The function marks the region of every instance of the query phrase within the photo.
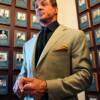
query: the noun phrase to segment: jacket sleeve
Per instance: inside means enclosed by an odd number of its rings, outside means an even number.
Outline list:
[[[92,79],[92,70],[89,58],[89,52],[87,47],[86,42],[85,34],[81,31],[76,35],[75,36],[72,47],[71,54],[71,61],[72,65],[71,63],[72,74],[62,79],[62,78],[50,80],[46,80],[47,84],[48,92],[49,97],[58,98],[62,98],[69,97],[75,95],[80,92],[85,90],[90,86]]]

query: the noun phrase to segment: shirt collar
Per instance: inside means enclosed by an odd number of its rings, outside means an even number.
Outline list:
[[[51,24],[46,27],[41,27],[44,28],[46,30],[50,30],[48,31],[54,32],[59,25],[60,24],[56,21],[52,22]]]

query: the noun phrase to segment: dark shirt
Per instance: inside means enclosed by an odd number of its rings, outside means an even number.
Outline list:
[[[35,60],[35,67],[36,65],[43,50],[48,40],[49,40],[51,36],[59,25],[60,24],[56,21],[52,23],[47,27],[42,27],[37,41],[36,47]]]

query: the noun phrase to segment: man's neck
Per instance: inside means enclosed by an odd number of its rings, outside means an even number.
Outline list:
[[[52,23],[58,20],[56,19],[52,19],[54,20],[49,21],[51,20],[48,21],[40,22],[41,26],[46,27],[50,25]]]

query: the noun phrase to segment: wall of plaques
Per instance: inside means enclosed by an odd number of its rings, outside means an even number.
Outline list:
[[[93,70],[93,78],[92,83],[89,89],[87,89],[86,94],[86,100],[100,100],[100,0],[76,0],[76,5],[78,18],[79,28],[84,31],[87,39],[87,44],[90,51],[90,59],[92,64]]]
[[[22,63],[23,59],[22,48],[24,43],[31,38],[33,34],[37,33],[41,27],[36,18],[33,3],[34,5],[34,0],[0,0],[0,98],[2,98],[2,100],[18,100],[18,99],[13,93],[12,88],[15,80],[20,70]]]

